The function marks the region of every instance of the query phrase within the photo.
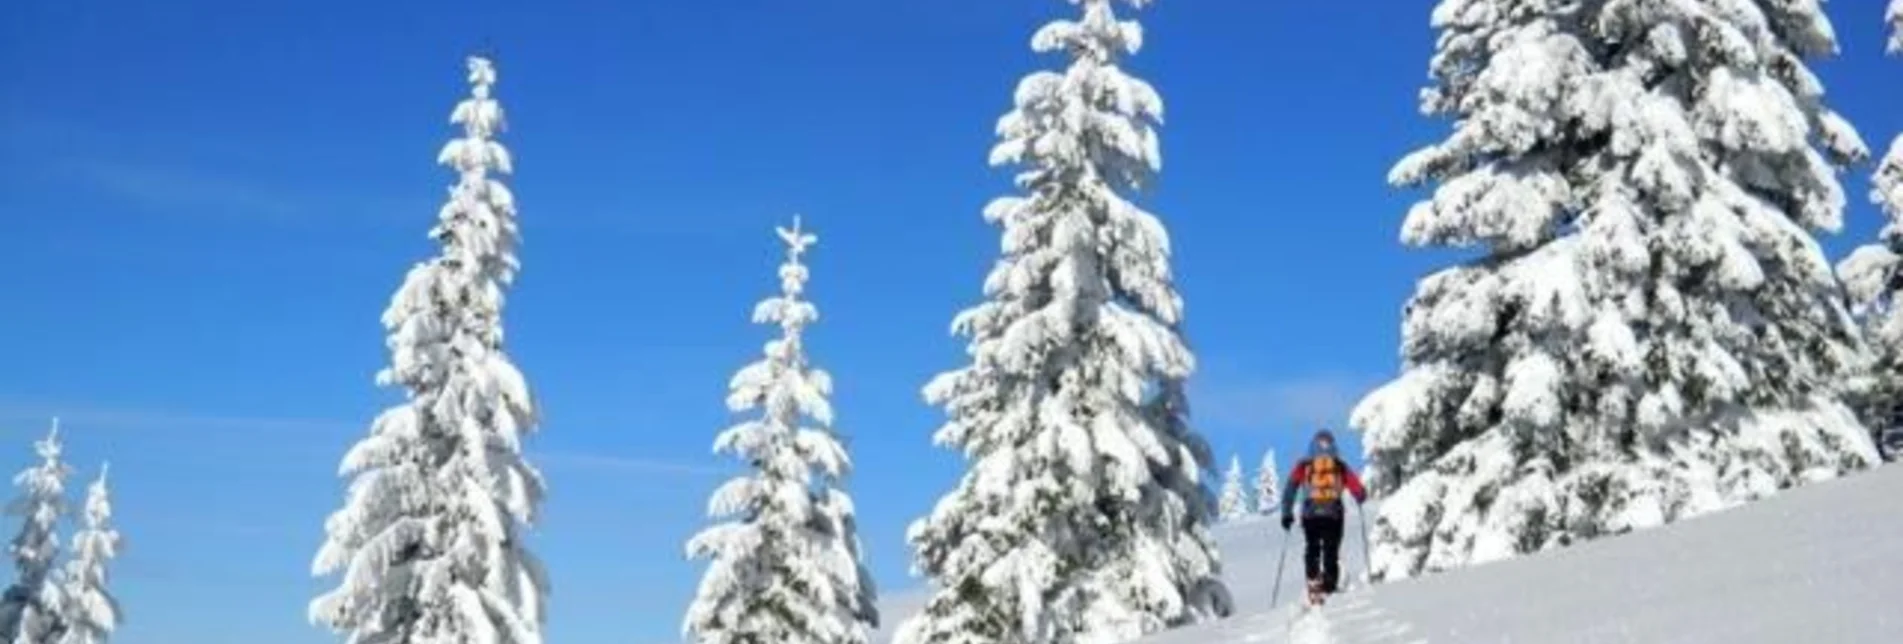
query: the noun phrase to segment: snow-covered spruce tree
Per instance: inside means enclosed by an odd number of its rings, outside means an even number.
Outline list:
[[[450,120],[464,128],[464,136],[445,145],[438,159],[461,175],[430,234],[441,246],[441,255],[413,267],[383,316],[392,363],[378,375],[379,384],[404,388],[407,401],[384,411],[342,461],[340,474],[354,478],[344,505],[325,522],[327,537],[312,566],[315,575],[343,572],[340,585],[311,602],[310,617],[356,643],[540,644],[548,584],[541,564],[526,548],[523,532],[534,519],[545,490],[540,473],[522,458],[522,440],[536,425],[535,411],[525,379],[503,351],[502,293],[517,271],[518,230],[512,194],[490,174],[511,172],[511,155],[491,137],[503,127],[504,112],[490,94],[497,75],[489,59],[468,59],[472,95],[455,107]]]
[[[1172,283],[1167,233],[1161,221],[1124,195],[1148,186],[1160,163],[1155,124],[1163,106],[1151,86],[1119,69],[1119,59],[1138,50],[1144,33],[1136,22],[1117,19],[1110,0],[1069,0],[1082,8],[1080,18],[1049,23],[1031,39],[1035,51],[1067,53],[1069,69],[1032,73],[1018,84],[1014,109],[1001,119],[991,164],[1017,166],[1021,194],[990,203],[984,218],[1003,227],[1002,255],[985,282],[986,301],[957,315],[952,331],[969,338],[970,365],[938,376],[924,389],[928,402],[945,407],[949,419],[935,434],[935,443],[962,452],[971,464],[958,484],[908,530],[917,572],[930,577],[935,594],[895,635],[899,644],[1114,642],[1227,613],[1231,604],[1209,532],[1215,513],[1211,448],[1188,424],[1184,384],[1195,363],[1180,333],[1183,304]]]
[[[84,524],[72,540],[72,554],[64,569],[62,597],[65,603],[63,611],[66,627],[57,644],[103,644],[108,641],[122,619],[120,607],[108,588],[108,563],[118,555],[121,537],[111,524],[111,507],[107,482],[108,466],[102,465],[98,476],[89,486],[84,508]]]
[[[1250,506],[1245,485],[1244,473],[1238,457],[1233,455],[1220,493],[1218,510],[1220,520],[1226,522],[1241,519],[1249,513]]]
[[[21,518],[21,528],[8,546],[15,568],[15,579],[0,599],[0,641],[9,644],[51,644],[64,628],[60,582],[55,566],[59,551],[58,536],[59,524],[66,513],[65,481],[72,471],[61,459],[62,446],[59,440],[59,422],[54,420],[48,435],[34,444],[40,463],[19,472],[13,481],[21,494],[8,505],[8,515]]]
[[[831,376],[808,363],[803,344],[804,329],[818,318],[817,307],[802,298],[808,271],[801,258],[816,237],[802,230],[796,217],[793,228],[777,230],[789,251],[779,270],[782,292],[757,304],[754,322],[779,326],[782,335],[766,344],[763,358],[739,370],[731,381],[728,407],[737,413],[758,412],[758,417],[732,426],[715,438],[714,451],[732,454],[750,465],[750,471],[717,488],[709,503],[709,515],[726,521],[707,528],[687,541],[687,557],[711,560],[682,627],[695,644],[865,644],[877,619],[870,577],[862,565],[850,499],[841,486],[850,466],[848,455],[832,431]]]
[[[1872,177],[1871,201],[1879,205],[1888,219],[1876,242],[1858,248],[1838,266],[1838,274],[1842,278],[1863,331],[1874,364],[1858,392],[1859,412],[1881,445],[1886,433],[1903,431],[1903,308],[1903,296],[1903,237],[1903,136],[1895,137]],[[1888,53],[1903,52],[1903,0],[1893,0],[1885,14],[1891,31],[1887,46]],[[1903,458],[1903,453],[1885,449],[1884,456],[1890,459]]]
[[[1375,577],[1390,579],[1505,557],[1668,522],[1865,466],[1874,456],[1867,432],[1842,403],[1844,382],[1861,368],[1861,347],[1828,265],[1810,231],[1837,229],[1845,200],[1832,168],[1865,154],[1854,129],[1822,104],[1822,89],[1803,61],[1835,50],[1831,27],[1816,4],[1746,0],[1688,2],[1443,0],[1432,16],[1442,36],[1431,66],[1437,85],[1423,93],[1423,111],[1453,119],[1452,135],[1401,160],[1389,178],[1396,185],[1437,184],[1434,194],[1409,211],[1401,233],[1404,244],[1481,249],[1483,258],[1425,277],[1405,310],[1402,375],[1361,401],[1352,418],[1365,436],[1372,488],[1384,498],[1373,532]]]
[[[1274,515],[1279,513],[1280,481],[1275,452],[1272,448],[1266,452],[1257,475],[1255,497],[1255,512],[1264,515]]]

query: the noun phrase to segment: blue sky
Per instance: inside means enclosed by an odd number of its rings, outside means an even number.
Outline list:
[[[488,39],[497,46],[525,236],[524,272],[507,309],[510,349],[541,399],[547,424],[532,448],[553,492],[533,544],[553,569],[551,642],[672,642],[701,567],[680,558],[680,542],[700,528],[705,497],[733,466],[709,456],[728,376],[756,355],[770,331],[746,320],[753,302],[775,289],[773,225],[800,211],[818,235],[812,292],[824,315],[809,348],[839,383],[835,403],[859,464],[854,486],[872,567],[888,593],[912,587],[902,529],[950,486],[961,460],[929,443],[940,417],[917,393],[933,373],[958,366],[963,346],[946,332],[951,315],[973,302],[999,242],[979,208],[1008,187],[1008,174],[985,168],[992,127],[1020,76],[1042,64],[1026,48],[1030,32],[1067,8],[1062,2],[422,2],[182,0],[168,3],[15,0],[0,7],[0,325],[0,469],[28,465],[32,439],[59,413],[77,466],[111,459],[128,550],[117,571],[129,644],[320,643],[335,639],[304,622],[305,601],[329,583],[307,575],[324,518],[343,498],[335,461],[393,395],[370,380],[385,358],[378,316],[405,269],[432,250],[424,236],[451,176],[431,163],[463,87],[462,56]],[[1445,130],[1414,108],[1432,42],[1425,4],[1165,0],[1143,15],[1151,47],[1131,63],[1166,99],[1163,183],[1149,204],[1170,226],[1200,372],[1193,384],[1197,423],[1223,454],[1239,453],[1252,466],[1269,445],[1290,454],[1318,422],[1339,425],[1356,396],[1394,372],[1399,310],[1417,277],[1447,257],[1399,247],[1397,225],[1411,197],[1382,183],[1391,162]],[[1903,62],[1882,57],[1879,0],[1830,2],[1847,52],[1821,69],[1837,105],[1880,151],[1903,124],[1895,103]],[[1837,255],[1876,228],[1860,171],[1850,176],[1851,226],[1826,245]]]

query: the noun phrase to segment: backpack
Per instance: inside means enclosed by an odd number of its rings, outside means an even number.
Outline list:
[[[1308,467],[1306,485],[1310,507],[1321,505],[1331,505],[1339,501],[1341,492],[1341,476],[1339,464],[1334,457],[1327,455],[1318,455],[1311,460]]]

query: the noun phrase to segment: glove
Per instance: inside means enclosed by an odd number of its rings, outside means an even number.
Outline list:
[[[1290,530],[1294,522],[1293,516],[1289,514],[1282,515],[1280,523],[1285,532],[1286,531]]]

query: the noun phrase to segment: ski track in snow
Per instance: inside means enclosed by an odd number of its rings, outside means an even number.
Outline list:
[[[1372,602],[1371,591],[1345,594],[1319,611],[1298,619],[1290,635],[1290,644],[1311,644],[1378,643],[1413,644],[1424,640],[1407,638],[1414,633],[1412,627],[1395,619]]]
[[[1413,627],[1394,618],[1374,601],[1375,591],[1351,590],[1338,595],[1321,609],[1309,610],[1297,604],[1285,605],[1278,609],[1251,614],[1247,613],[1196,628],[1164,633],[1142,640],[1143,644],[1185,644],[1219,642],[1245,644],[1419,644],[1428,641],[1417,636]]]
[[[1335,639],[1324,611],[1318,610],[1301,614],[1295,618],[1290,630],[1289,639],[1291,644],[1335,644]]]

